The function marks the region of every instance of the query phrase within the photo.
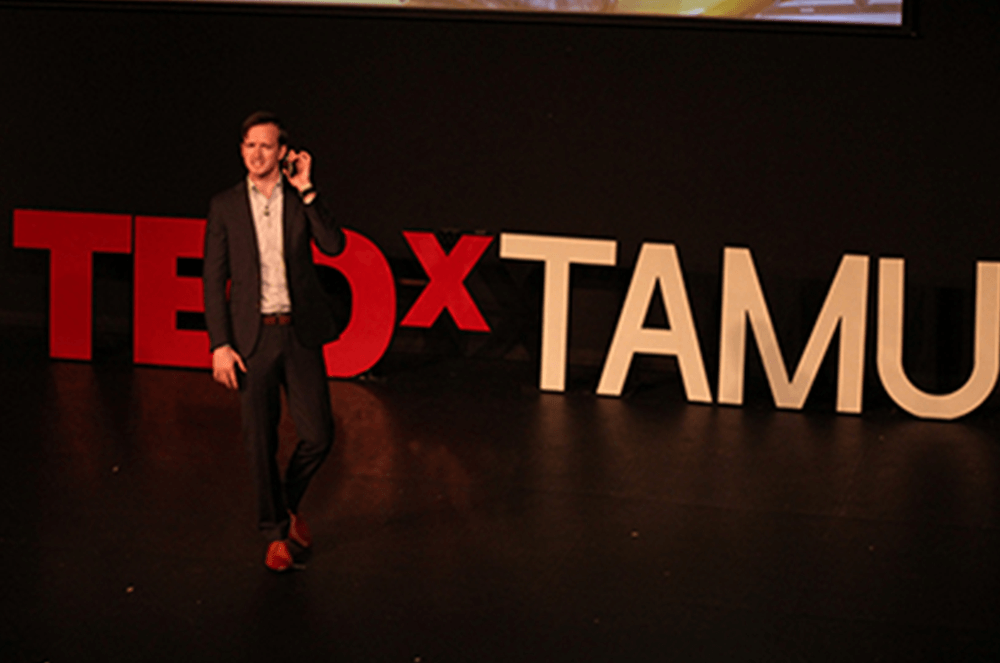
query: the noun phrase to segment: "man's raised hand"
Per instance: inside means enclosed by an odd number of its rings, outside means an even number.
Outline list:
[[[286,156],[286,164],[284,173],[290,183],[300,192],[306,190],[312,186],[311,179],[311,156],[307,151],[303,150],[297,151],[289,149]]]

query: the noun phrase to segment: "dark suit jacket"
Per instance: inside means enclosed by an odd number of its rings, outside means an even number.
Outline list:
[[[249,201],[247,183],[244,179],[237,185],[214,196],[210,203],[205,236],[203,280],[206,322],[212,350],[228,343],[244,358],[253,354],[261,324],[260,254]],[[332,255],[341,252],[345,237],[318,195],[311,205],[303,205],[296,189],[285,180],[283,202],[283,232],[284,254],[294,330],[300,341],[307,347],[314,347],[336,339],[339,332],[328,297],[319,280],[313,263],[310,243],[313,238],[324,252]],[[227,293],[227,280],[232,282]]]

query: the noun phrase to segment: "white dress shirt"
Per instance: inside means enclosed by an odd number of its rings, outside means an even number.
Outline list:
[[[292,308],[287,283],[286,267],[283,252],[283,187],[280,179],[268,198],[248,179],[248,187],[250,203],[260,253],[261,299],[261,314],[290,313]]]

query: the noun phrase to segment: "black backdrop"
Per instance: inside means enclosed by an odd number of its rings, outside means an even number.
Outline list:
[[[344,223],[372,237],[397,265],[412,261],[400,229],[444,229],[533,232],[619,238],[619,274],[598,288],[613,294],[575,304],[571,359],[593,364],[602,357],[639,241],[675,241],[688,276],[708,365],[714,362],[721,249],[727,244],[751,247],[791,360],[800,351],[838,260],[846,252],[907,257],[911,317],[924,320],[908,339],[908,361],[929,378],[967,369],[971,330],[968,322],[976,259],[1000,259],[997,236],[1000,93],[1000,5],[972,0],[929,0],[915,4],[914,34],[785,30],[743,30],[692,24],[634,25],[410,18],[372,11],[172,5],[0,3],[0,154],[0,255],[4,324],[43,325],[47,299],[47,257],[41,252],[11,248],[12,209],[31,208],[202,217],[210,195],[241,177],[237,124],[254,109],[271,108],[286,118],[295,140],[315,153],[317,178]],[[103,257],[98,260],[98,321],[129,318],[128,267]],[[503,302],[485,302],[495,319],[503,318]]]

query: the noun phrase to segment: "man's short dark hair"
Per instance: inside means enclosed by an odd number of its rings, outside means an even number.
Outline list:
[[[267,111],[256,111],[246,118],[242,124],[241,131],[241,141],[245,139],[247,134],[252,127],[265,124],[274,124],[279,130],[278,142],[279,146],[288,144],[288,135],[279,117],[274,113]]]

